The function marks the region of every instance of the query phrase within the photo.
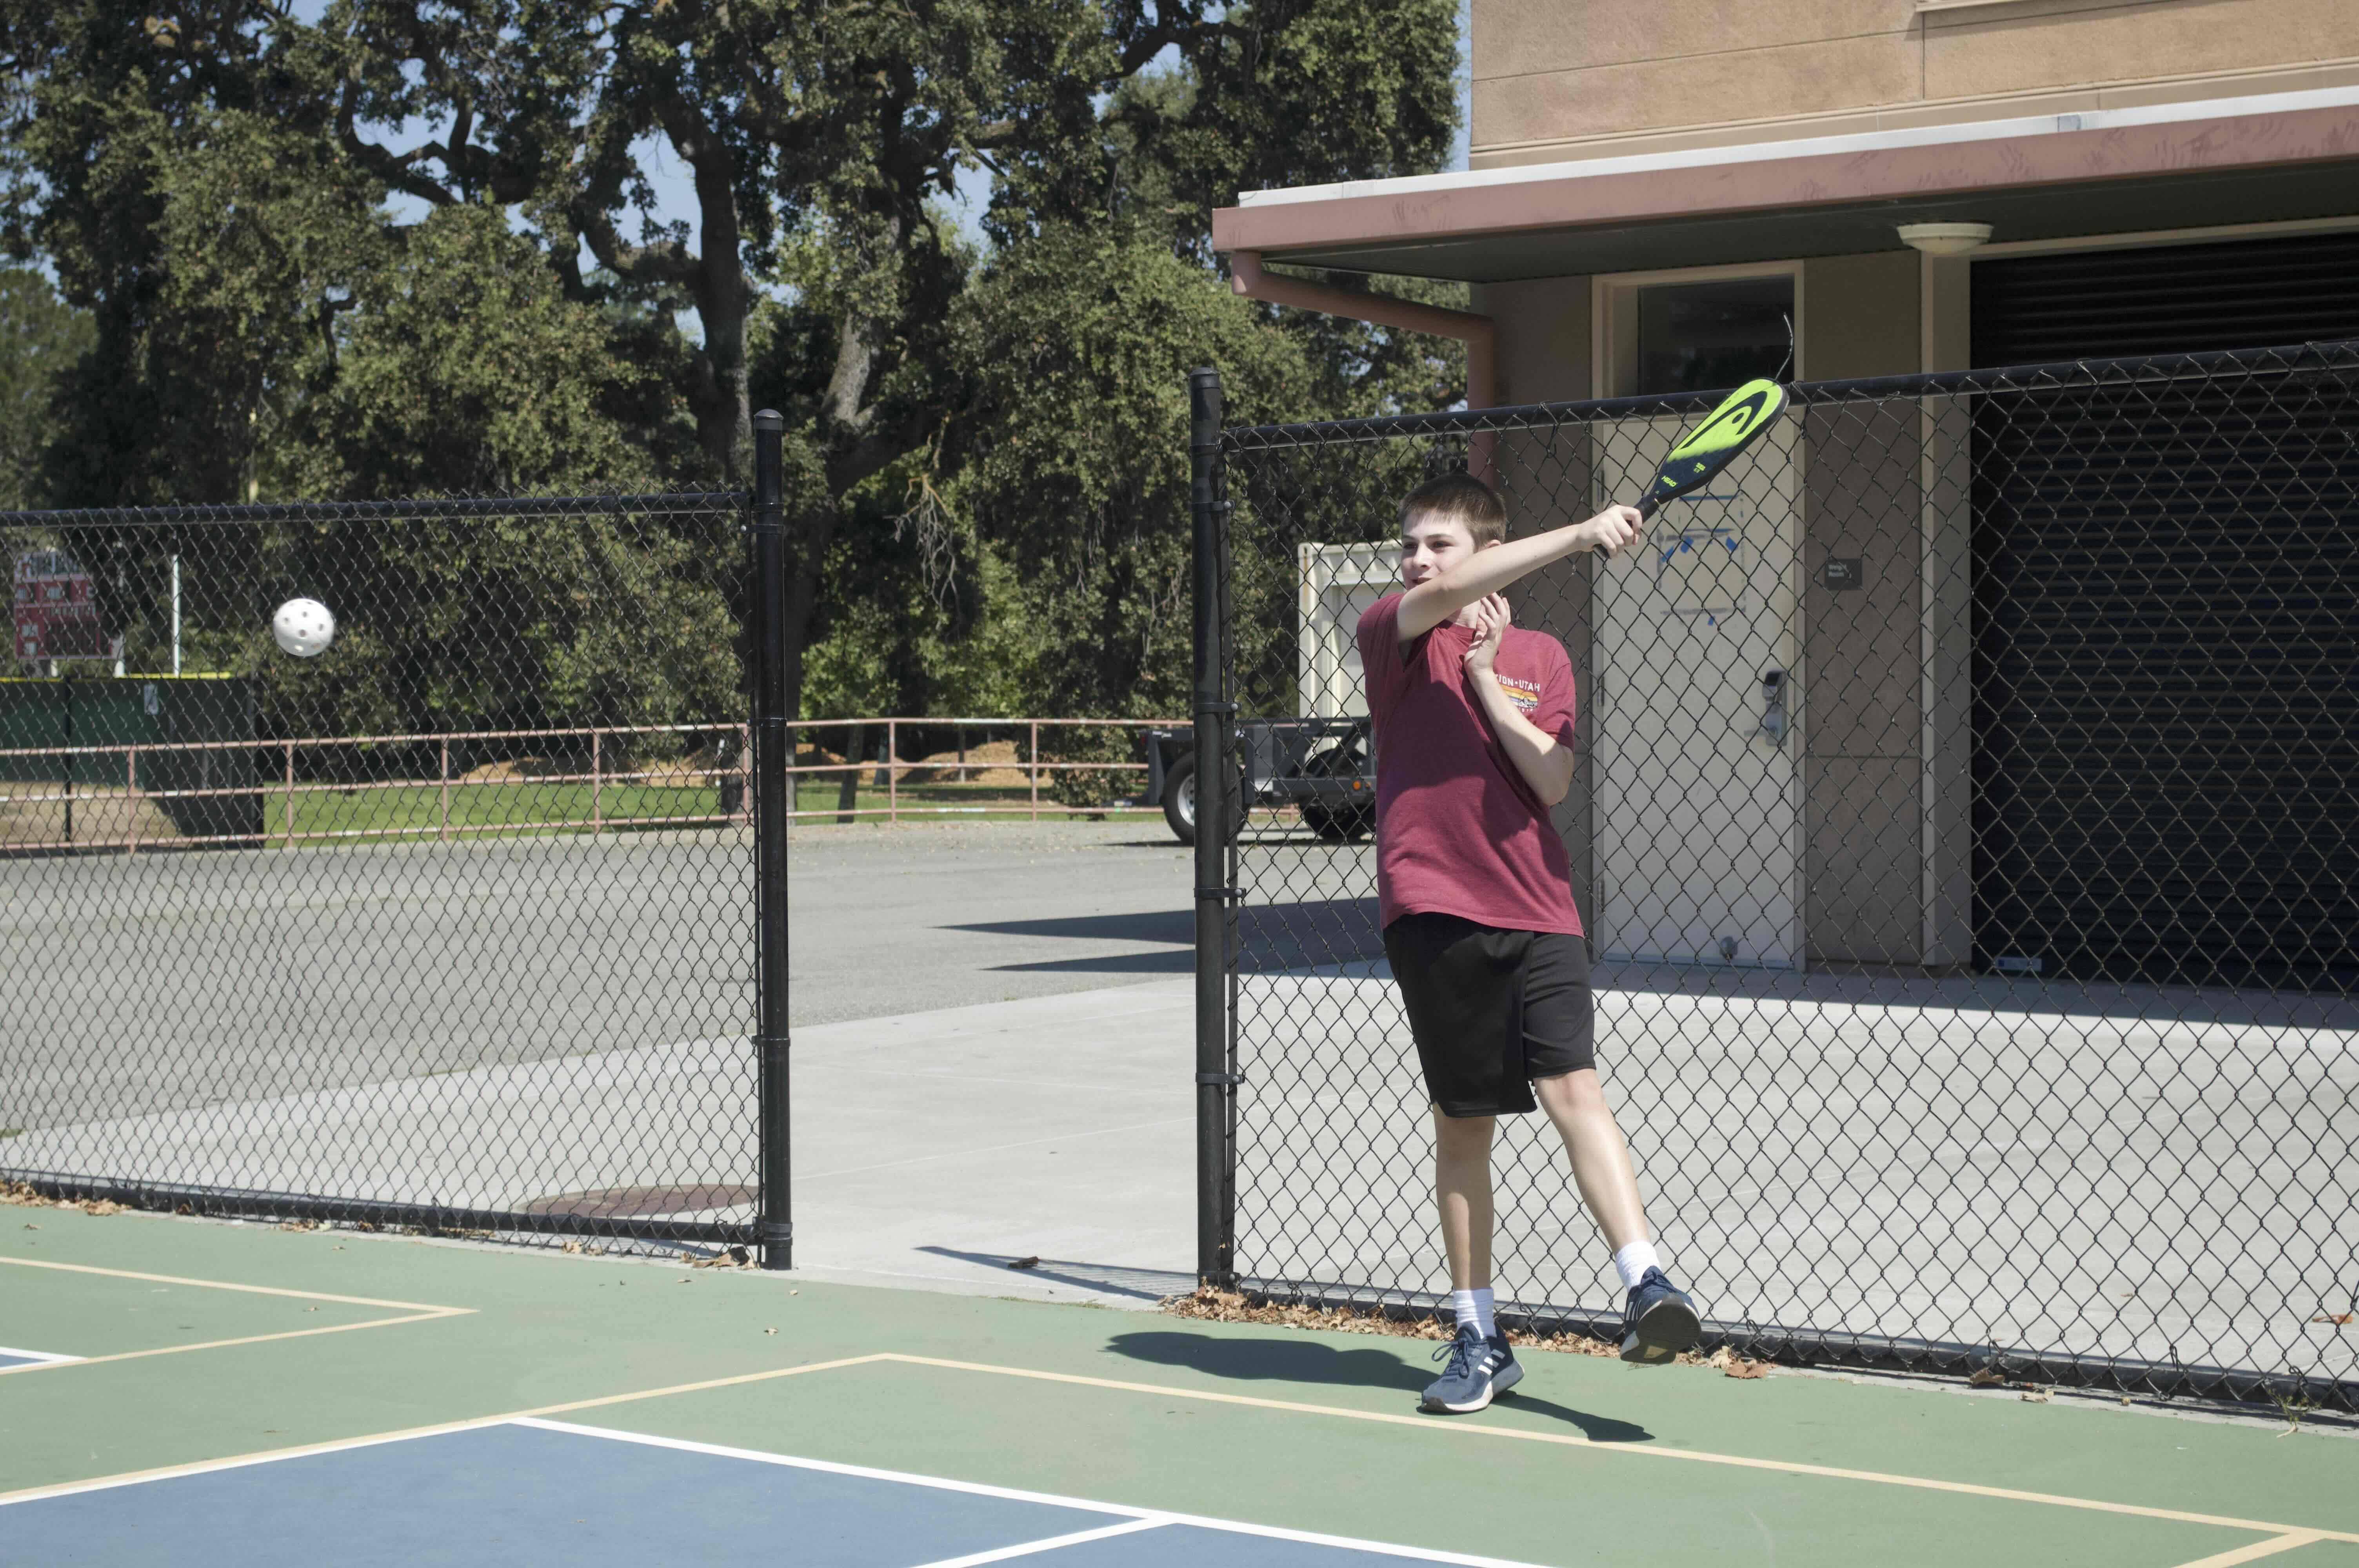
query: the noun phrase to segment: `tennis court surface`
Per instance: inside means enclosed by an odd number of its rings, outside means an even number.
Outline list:
[[[1472,1419],[1418,1415],[1414,1395],[1431,1374],[1427,1343],[970,1297],[818,1285],[781,1275],[361,1236],[7,1206],[0,1220],[0,1560],[30,1564],[786,1563],[876,1568],[1036,1561],[1045,1568],[1147,1568],[1191,1563],[1329,1568],[1388,1562],[2119,1564],[2211,1568],[2275,1557],[2305,1568],[2359,1567],[2359,1440],[2336,1432],[2161,1417],[2132,1409],[1780,1375],[1755,1381],[1534,1351],[1517,1393]]]

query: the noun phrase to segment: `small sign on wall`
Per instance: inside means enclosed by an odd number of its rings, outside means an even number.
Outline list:
[[[1828,589],[1840,591],[1859,589],[1864,581],[1864,562],[1862,557],[1828,557],[1822,568],[1822,584]]]

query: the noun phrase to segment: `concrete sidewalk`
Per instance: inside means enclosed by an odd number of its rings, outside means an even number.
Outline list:
[[[796,1265],[822,1279],[1140,1306],[1192,1285],[1194,1235],[1190,984],[1159,982],[810,1027],[796,1032],[793,1071]],[[692,1195],[679,1216],[751,1217],[755,1080],[750,1043],[738,1037],[666,1044],[27,1130],[5,1143],[8,1163],[23,1170],[485,1208],[582,1207],[655,1215],[667,1189]]]

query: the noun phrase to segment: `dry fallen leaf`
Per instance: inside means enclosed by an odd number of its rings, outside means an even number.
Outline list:
[[[2023,1402],[2049,1402],[2050,1394],[2048,1389],[2025,1384],[2025,1390],[2018,1396]]]
[[[1971,1387],[1988,1387],[2003,1383],[2007,1379],[1995,1368],[1985,1367],[1974,1370],[1967,1379]]]
[[[1738,1356],[1728,1346],[1723,1346],[1705,1357],[1702,1364],[1720,1368],[1727,1377],[1744,1379],[1763,1379],[1768,1368],[1768,1363]]]
[[[2353,1325],[2355,1314],[2351,1312],[2334,1314],[2322,1314],[2312,1319],[2312,1323],[2324,1324],[2341,1326]]]
[[[1036,1255],[1027,1257],[1011,1261],[1006,1266],[1013,1270],[1027,1270],[1037,1267],[1042,1260]]]

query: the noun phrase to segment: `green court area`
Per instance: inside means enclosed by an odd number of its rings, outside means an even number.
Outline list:
[[[611,1527],[644,1496],[672,1509],[667,1535],[615,1560],[739,1562],[711,1507],[774,1506],[766,1562],[1156,1564],[1191,1556],[1245,1563],[1470,1562],[2110,1564],[2215,1568],[2281,1554],[2291,1563],[2359,1568],[2359,1443],[2342,1433],[2184,1419],[2061,1399],[2047,1403],[1783,1374],[1755,1380],[1533,1351],[1523,1387],[1478,1417],[1419,1415],[1415,1394],[1431,1373],[1423,1342],[939,1294],[821,1286],[782,1275],[360,1235],[0,1208],[0,1317],[14,1352],[88,1357],[0,1370],[0,1539],[79,1541],[92,1563],[147,1518],[167,1545],[274,1508],[299,1509],[352,1563],[406,1531],[442,1531],[452,1562],[609,1561],[563,1532]],[[520,1550],[517,1522],[534,1509],[542,1534]],[[103,1515],[71,1515],[103,1481]]]

